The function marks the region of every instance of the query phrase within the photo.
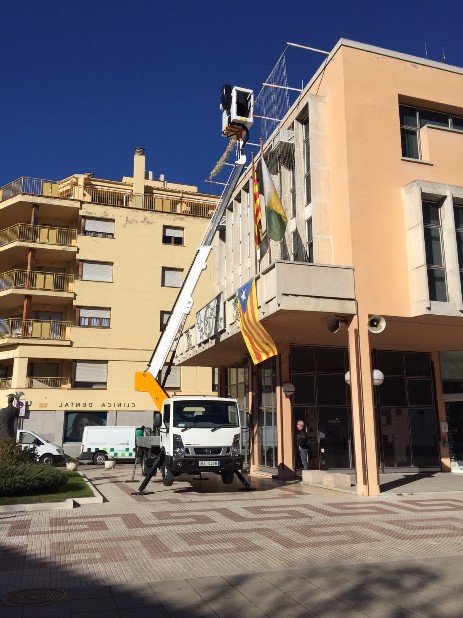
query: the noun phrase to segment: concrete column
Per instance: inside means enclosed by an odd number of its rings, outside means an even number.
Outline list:
[[[447,421],[445,409],[445,402],[443,401],[442,390],[442,384],[440,364],[439,353],[435,351],[436,352],[432,352],[432,359],[434,367],[435,393],[439,424]],[[440,431],[440,427],[439,425],[438,435],[440,436],[439,447],[440,458],[442,471],[447,472],[451,472],[450,454],[448,440],[448,431],[446,432]]]
[[[144,148],[137,148],[136,147],[134,157],[133,187],[133,193],[136,194],[143,195],[145,186],[145,152]]]
[[[357,486],[357,494],[365,496],[378,496],[380,492],[377,459],[376,435],[372,375],[371,354],[368,327],[368,314],[363,315],[360,311],[352,320],[349,326],[348,331],[350,374],[350,384],[352,404],[352,417],[355,451],[355,463]]]
[[[277,384],[277,424],[278,446],[278,478],[283,480],[292,479],[295,473],[294,466],[294,445],[292,437],[292,406],[291,397],[286,396],[283,392],[282,387],[283,384],[290,381],[290,350],[289,345],[279,345],[280,361],[279,381]]]
[[[15,357],[14,360],[12,376],[12,389],[18,390],[26,388],[26,382],[28,363],[28,357]]]

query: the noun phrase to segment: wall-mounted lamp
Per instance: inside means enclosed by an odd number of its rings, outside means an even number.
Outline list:
[[[295,385],[290,382],[286,382],[282,385],[282,389],[286,397],[290,397],[294,394],[295,390]]]
[[[326,320],[326,326],[328,330],[332,333],[336,333],[339,329],[341,324],[347,324],[347,320],[345,317],[341,317],[333,315],[329,316]]]
[[[384,381],[384,374],[379,370],[378,369],[374,369],[373,371],[372,369],[372,381],[374,386],[378,386],[382,384]],[[348,371],[345,375],[345,381],[349,386],[351,382],[350,374],[350,371]]]

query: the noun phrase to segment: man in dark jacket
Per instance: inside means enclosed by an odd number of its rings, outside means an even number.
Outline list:
[[[308,461],[308,456],[309,450],[307,433],[304,426],[304,422],[301,420],[297,420],[297,426],[296,443],[299,450],[300,455],[304,470],[309,470]]]

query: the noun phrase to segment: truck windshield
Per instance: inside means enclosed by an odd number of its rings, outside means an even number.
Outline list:
[[[174,403],[173,426],[180,428],[202,428],[239,427],[239,416],[237,406],[235,402],[218,401],[214,402],[179,401]]]

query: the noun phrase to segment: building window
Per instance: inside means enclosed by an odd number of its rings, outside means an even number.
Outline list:
[[[63,442],[81,442],[85,426],[107,426],[107,412],[65,412],[64,425],[64,431]]]
[[[170,287],[181,288],[183,281],[183,269],[178,269],[163,267],[162,270],[162,280],[161,285],[164,287]]]
[[[80,261],[79,264],[79,275],[82,280],[90,281],[111,282],[113,281],[113,264],[100,262]]]
[[[214,392],[218,392],[219,390],[219,369],[217,368],[212,368],[212,391]]]
[[[107,388],[107,377],[108,365],[107,361],[76,361],[75,366],[75,373],[74,388],[84,388],[103,389]]]
[[[307,239],[307,260],[310,264],[314,262],[313,249],[313,232],[312,217],[311,217],[306,221]]]
[[[296,193],[296,179],[295,170],[294,168],[290,170],[290,204],[291,216],[292,218],[296,217],[297,208]]]
[[[111,312],[110,309],[94,308],[85,308],[77,308],[77,318],[76,322],[78,326],[86,327],[105,328],[110,328],[110,316]]]
[[[303,144],[304,166],[304,175],[305,197],[306,203],[307,205],[311,203],[311,183],[310,160],[310,152],[309,129],[309,118],[308,116],[302,121],[303,135]]]
[[[184,228],[179,227],[175,227],[163,226],[163,230],[162,241],[163,244],[177,245],[182,246],[184,243]]]
[[[167,389],[172,389],[181,390],[181,368],[177,366],[171,366],[170,371],[164,385],[165,376],[169,365],[165,365],[161,371],[161,384]]]
[[[114,220],[104,219],[90,218],[84,217],[82,220],[82,234],[85,235],[100,237],[105,238],[114,238],[115,224]]]
[[[446,275],[442,240],[441,207],[439,203],[425,200],[422,204],[425,248],[428,280],[429,300],[434,301],[448,302],[447,294]]]
[[[167,325],[167,323],[171,314],[171,312],[167,311],[161,311],[160,314],[160,330],[162,333],[165,329]]]
[[[458,261],[460,273],[460,280],[462,295],[463,293],[463,206],[454,206],[454,215],[456,235],[457,252],[458,256]]]
[[[407,158],[420,159],[421,155],[419,133],[420,128],[428,125],[453,129],[456,130],[463,130],[463,117],[454,116],[446,113],[401,105],[400,104],[399,109],[401,132],[402,156]]]

